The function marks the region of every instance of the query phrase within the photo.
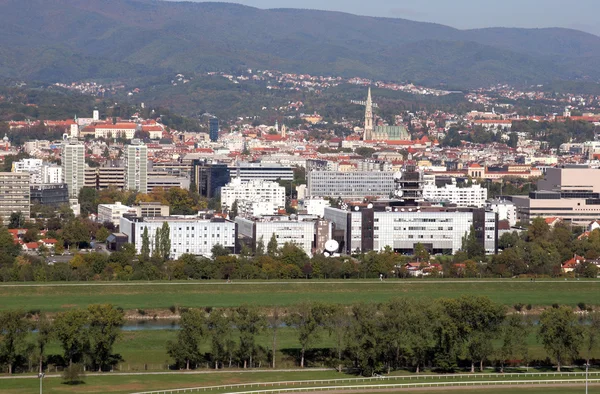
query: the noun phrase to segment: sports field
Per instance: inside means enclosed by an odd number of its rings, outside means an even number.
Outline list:
[[[262,306],[291,305],[304,301],[319,301],[343,304],[381,302],[397,297],[427,298],[456,297],[462,295],[484,295],[496,302],[511,306],[517,303],[530,304],[534,306],[546,306],[556,303],[574,306],[581,302],[591,305],[600,305],[600,280],[541,280],[535,281],[510,279],[506,280],[389,280],[381,282],[377,280],[301,281],[278,282],[272,281],[259,282],[253,281],[242,281],[231,283],[203,281],[199,282],[137,282],[29,284],[0,284],[0,309],[40,310],[50,312],[60,311],[75,307],[84,307],[96,303],[110,303],[128,310],[135,309],[166,309],[175,305],[185,307],[234,307],[244,303]]]

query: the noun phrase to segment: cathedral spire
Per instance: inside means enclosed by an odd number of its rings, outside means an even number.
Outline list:
[[[364,141],[372,140],[373,138],[373,108],[371,92],[370,86],[368,90],[368,95],[366,103],[365,116],[365,124],[363,138]]]

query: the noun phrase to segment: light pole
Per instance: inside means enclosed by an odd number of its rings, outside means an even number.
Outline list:
[[[40,394],[44,393],[43,392],[43,388],[42,385],[43,379],[45,375],[45,373],[41,372],[43,373],[39,373],[38,376],[40,380]]]
[[[588,394],[588,376],[589,366],[589,362],[586,362],[586,372],[585,389],[585,393]]]

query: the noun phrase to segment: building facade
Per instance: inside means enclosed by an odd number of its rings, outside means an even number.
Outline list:
[[[230,183],[221,188],[221,202],[223,209],[230,209],[236,200],[246,200],[254,202],[267,202],[272,203],[277,208],[285,208],[285,188],[276,182],[255,180],[243,183],[240,178],[233,178]]]
[[[146,227],[148,231],[151,251],[152,250],[156,232],[165,222],[169,225],[171,244],[171,251],[170,258],[176,259],[185,254],[189,254],[207,257],[211,257],[213,247],[218,244],[228,249],[233,253],[237,252],[236,243],[237,239],[236,226],[234,222],[218,217],[186,217],[182,216],[156,217],[148,217],[144,218],[131,215],[126,215],[120,219],[120,232],[128,237],[128,242],[133,243],[138,253],[141,253],[142,241],[142,236]]]
[[[241,163],[230,168],[231,178],[240,178],[242,182],[247,182],[255,180],[270,181],[276,182],[280,180],[289,181],[294,181],[294,173],[292,167],[274,164],[256,163]]]
[[[51,183],[49,184],[34,184],[30,185],[30,199],[32,204],[48,205],[55,206],[66,204],[69,202],[68,187],[65,183]]]
[[[120,167],[105,166],[103,167],[91,167],[85,169],[85,182],[84,186],[101,190],[111,187],[120,189],[124,188],[125,182],[125,167]]]
[[[15,212],[21,212],[27,221],[30,217],[30,177],[29,173],[0,172],[0,216],[4,224],[8,225],[11,214]]]
[[[125,146],[125,189],[132,190],[142,193],[148,193],[148,153],[147,146],[138,140],[133,140],[131,144]]]
[[[219,137],[219,121],[218,119],[213,117],[214,118],[210,118],[209,123],[209,137],[212,142],[217,142]]]
[[[61,158],[61,162],[64,181],[67,185],[70,198],[77,198],[81,189],[85,186],[85,146],[75,141],[67,141],[63,146]]]
[[[357,199],[361,200],[366,197],[372,197],[387,198],[394,191],[395,186],[392,172],[375,171],[373,172],[348,172],[326,171],[313,171],[308,173],[307,192],[307,197],[327,197],[347,199]]]
[[[475,207],[480,208],[484,207],[487,199],[487,189],[478,184],[474,184],[468,187],[458,187],[454,178],[451,184],[448,184],[441,187],[436,186],[435,182],[429,182],[424,184],[423,191],[423,199],[434,202],[448,202],[456,205],[460,207]]]
[[[324,243],[331,238],[331,228],[328,222],[320,219],[314,216],[302,215],[296,217],[282,216],[266,216],[259,218],[245,218],[237,217],[235,220],[238,225],[238,232],[240,236],[249,239],[255,250],[257,243],[262,242],[266,247],[274,234],[279,248],[288,243],[292,243],[299,247],[309,256],[311,256],[316,253],[321,253],[324,249]]]
[[[191,183],[194,185],[198,192],[202,197],[211,198],[215,197],[219,195],[222,187],[229,183],[230,179],[230,171],[226,164],[214,163],[199,159],[194,159],[192,162]]]
[[[136,210],[126,205],[124,205],[120,202],[116,202],[113,204],[98,204],[98,222],[102,223],[109,222],[116,226],[120,226],[120,220],[123,215],[127,213],[132,213]]]
[[[495,213],[479,209],[470,209],[460,210],[456,208],[448,210],[441,208],[396,207],[380,205],[376,206],[354,205],[347,210],[326,206],[324,218],[333,224],[333,238],[339,242],[342,251],[346,253],[376,251],[381,251],[388,247],[401,254],[413,254],[417,244],[422,244],[431,254],[453,254],[461,249],[464,238],[473,228],[479,241],[489,255],[497,252],[497,217]]]

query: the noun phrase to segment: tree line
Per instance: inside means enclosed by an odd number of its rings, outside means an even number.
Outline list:
[[[49,363],[67,368],[80,365],[90,370],[106,371],[123,359],[112,350],[114,345],[121,335],[121,328],[125,322],[123,310],[108,304],[96,304],[84,309],[74,309],[58,314],[51,319],[43,313],[36,312],[10,311],[0,312],[0,363],[9,374],[30,370],[32,365],[37,365],[41,374]],[[48,354],[47,347],[51,340],[59,341],[62,354]]]
[[[600,348],[600,313],[584,307],[579,316],[571,307],[555,305],[544,310],[535,323],[533,318],[516,306],[513,312],[483,296],[464,296],[457,298],[444,298],[433,301],[399,298],[378,304],[356,304],[348,306],[318,302],[305,302],[289,307],[275,307],[264,309],[248,305],[224,309],[208,308],[196,309],[180,308],[179,328],[175,338],[165,344],[174,369],[277,367],[277,354],[283,351],[292,352],[301,368],[325,364],[340,371],[344,369],[365,376],[397,370],[451,372],[464,368],[474,372],[490,366],[503,373],[506,366],[540,365],[556,367],[559,372],[564,365],[590,363]],[[51,319],[43,314],[32,315],[18,311],[0,312],[0,363],[8,373],[30,370],[32,365],[38,365],[41,373],[50,363],[64,367],[83,366],[86,370],[107,371],[123,360],[113,349],[124,323],[123,310],[105,304],[59,313]],[[294,333],[298,345],[297,349],[280,349],[279,341],[282,327],[289,327]],[[533,333],[548,355],[545,360],[533,360],[528,338]],[[53,339],[60,343],[62,354],[48,355],[47,346]],[[329,348],[317,348],[320,339],[329,339]]]

